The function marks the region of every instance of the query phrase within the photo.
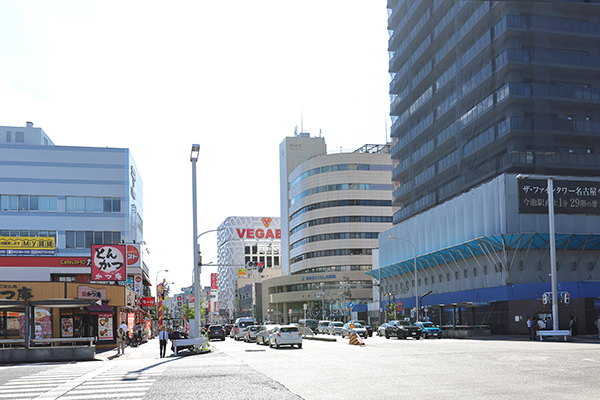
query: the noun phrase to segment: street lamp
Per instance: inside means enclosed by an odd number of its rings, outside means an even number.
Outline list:
[[[410,241],[406,239],[401,238],[397,238],[393,236],[389,236],[390,239],[399,240],[409,243],[413,248],[414,252],[414,265],[415,275],[414,279],[415,295],[415,301],[416,299],[415,308],[416,312],[415,317],[416,317],[415,321],[419,321],[419,310],[418,287],[418,283],[417,260],[417,253],[415,245]]]
[[[551,176],[531,176],[523,174],[518,174],[515,178],[522,180],[530,178],[547,179],[548,210],[549,220],[549,237],[551,272],[552,300],[552,312],[553,330],[558,331],[558,308],[557,279],[556,256],[555,231],[554,205],[553,182],[555,177]]]
[[[198,339],[200,336],[200,269],[198,257],[197,226],[197,201],[196,178],[196,164],[198,160],[200,148],[200,144],[193,144],[191,149],[190,158],[192,165],[192,195],[193,217],[193,251],[194,285],[194,302],[195,312],[196,332]]]

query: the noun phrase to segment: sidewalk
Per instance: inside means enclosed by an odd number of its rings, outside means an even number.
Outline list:
[[[527,334],[522,335],[496,335],[477,337],[472,337],[466,340],[498,340],[521,341],[529,341],[529,338]],[[577,343],[581,343],[600,344],[600,337],[597,335],[579,335],[575,337],[568,337],[567,342]]]
[[[116,359],[143,358],[159,358],[159,343],[158,338],[153,338],[148,340],[148,342],[136,347],[125,346],[124,355],[117,355],[117,348],[99,349],[96,350],[95,360],[104,361],[108,361]],[[179,351],[177,355],[174,354],[171,349],[171,341],[168,341],[165,358],[174,357],[183,357],[191,355],[210,353],[210,350],[198,353],[191,353],[185,350]]]

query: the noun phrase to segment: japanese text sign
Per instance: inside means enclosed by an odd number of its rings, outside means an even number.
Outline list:
[[[555,214],[585,214],[600,215],[600,182],[589,181],[553,180],[554,210]],[[524,179],[518,181],[519,197],[519,212],[533,214],[548,214],[548,202],[547,181],[542,179]]]
[[[124,281],[127,279],[126,266],[126,245],[92,245],[92,255],[91,280],[96,281]]]

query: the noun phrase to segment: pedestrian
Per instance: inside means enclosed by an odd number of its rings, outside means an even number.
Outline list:
[[[548,330],[553,330],[553,324],[551,318],[548,316],[545,321],[545,329]]]
[[[600,318],[599,316],[596,322],[597,328],[598,328],[599,336],[600,338]]]
[[[165,329],[165,325],[161,325],[159,334],[160,350],[160,358],[164,358],[165,356],[166,349],[168,340],[168,335]]]
[[[529,337],[530,340],[533,340],[532,335],[532,321],[531,317],[528,317],[527,320],[527,325]]]
[[[571,335],[574,337],[577,336],[578,332],[578,326],[576,317],[572,316],[570,318],[569,327],[571,331]]]
[[[538,326],[539,330],[544,330],[546,329],[546,325],[544,321],[543,317],[538,320]]]
[[[128,337],[128,328],[124,321],[122,321],[119,327],[119,329],[123,329],[124,333],[124,342],[126,342]]]
[[[533,321],[532,319],[531,329],[531,333],[530,340],[535,340],[536,338],[537,332],[539,329],[538,318],[536,317],[534,317]]]
[[[126,333],[123,328],[124,327],[120,326],[117,331],[117,355],[124,354],[125,341],[125,337]]]

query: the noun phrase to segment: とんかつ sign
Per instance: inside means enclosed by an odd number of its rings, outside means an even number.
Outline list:
[[[126,245],[92,245],[92,255],[91,280],[96,281],[124,281],[127,279],[126,268]]]

